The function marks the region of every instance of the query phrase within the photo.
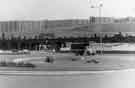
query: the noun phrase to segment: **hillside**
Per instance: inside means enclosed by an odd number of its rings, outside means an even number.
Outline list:
[[[64,29],[59,29],[55,30],[56,35],[58,32],[58,36],[59,34],[63,35],[62,34],[66,36],[70,36],[68,35],[74,36],[78,36],[76,35],[80,36],[78,35],[82,36],[85,36],[86,34],[97,33],[101,32],[106,33],[110,33],[110,32],[114,33],[119,32],[131,32],[128,34],[135,34],[132,32],[135,32],[135,24],[134,23],[128,24],[129,23],[125,23],[121,24],[93,24],[80,26],[72,28],[67,28],[63,30]]]

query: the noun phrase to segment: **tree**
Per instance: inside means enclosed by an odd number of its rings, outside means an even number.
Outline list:
[[[5,40],[5,33],[2,33],[2,40]]]
[[[24,36],[23,40],[26,40],[26,36]]]

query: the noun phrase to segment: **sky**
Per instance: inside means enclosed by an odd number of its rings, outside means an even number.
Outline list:
[[[91,16],[99,16],[99,12],[98,8],[94,8],[92,9],[90,8],[91,4],[93,5],[97,5],[96,3],[100,2],[103,3],[103,6],[101,10],[101,16],[118,17],[124,17],[131,16],[135,16],[135,4],[134,6],[135,0],[101,0],[103,1],[95,0],[0,0],[0,21],[5,20],[35,20],[50,19],[54,20],[55,19],[77,19],[75,18],[84,19],[88,19],[90,15]]]

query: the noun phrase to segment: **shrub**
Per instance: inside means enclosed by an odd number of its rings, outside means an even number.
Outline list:
[[[30,63],[28,63],[20,62],[15,65],[18,67],[30,67],[34,68],[36,66],[34,64]]]
[[[32,68],[36,67],[34,64],[30,63],[18,62],[20,63],[11,62],[1,61],[0,64],[0,66],[7,67],[32,67]]]
[[[12,62],[6,62],[7,66],[10,67],[15,67],[16,65],[16,63]]]
[[[7,65],[6,61],[1,61],[0,64],[0,66],[7,66]]]

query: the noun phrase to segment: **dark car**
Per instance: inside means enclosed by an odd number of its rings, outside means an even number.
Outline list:
[[[72,52],[76,54],[77,55],[83,55],[85,51],[87,45],[88,47],[88,44],[86,43],[75,43],[71,45],[71,48]]]

